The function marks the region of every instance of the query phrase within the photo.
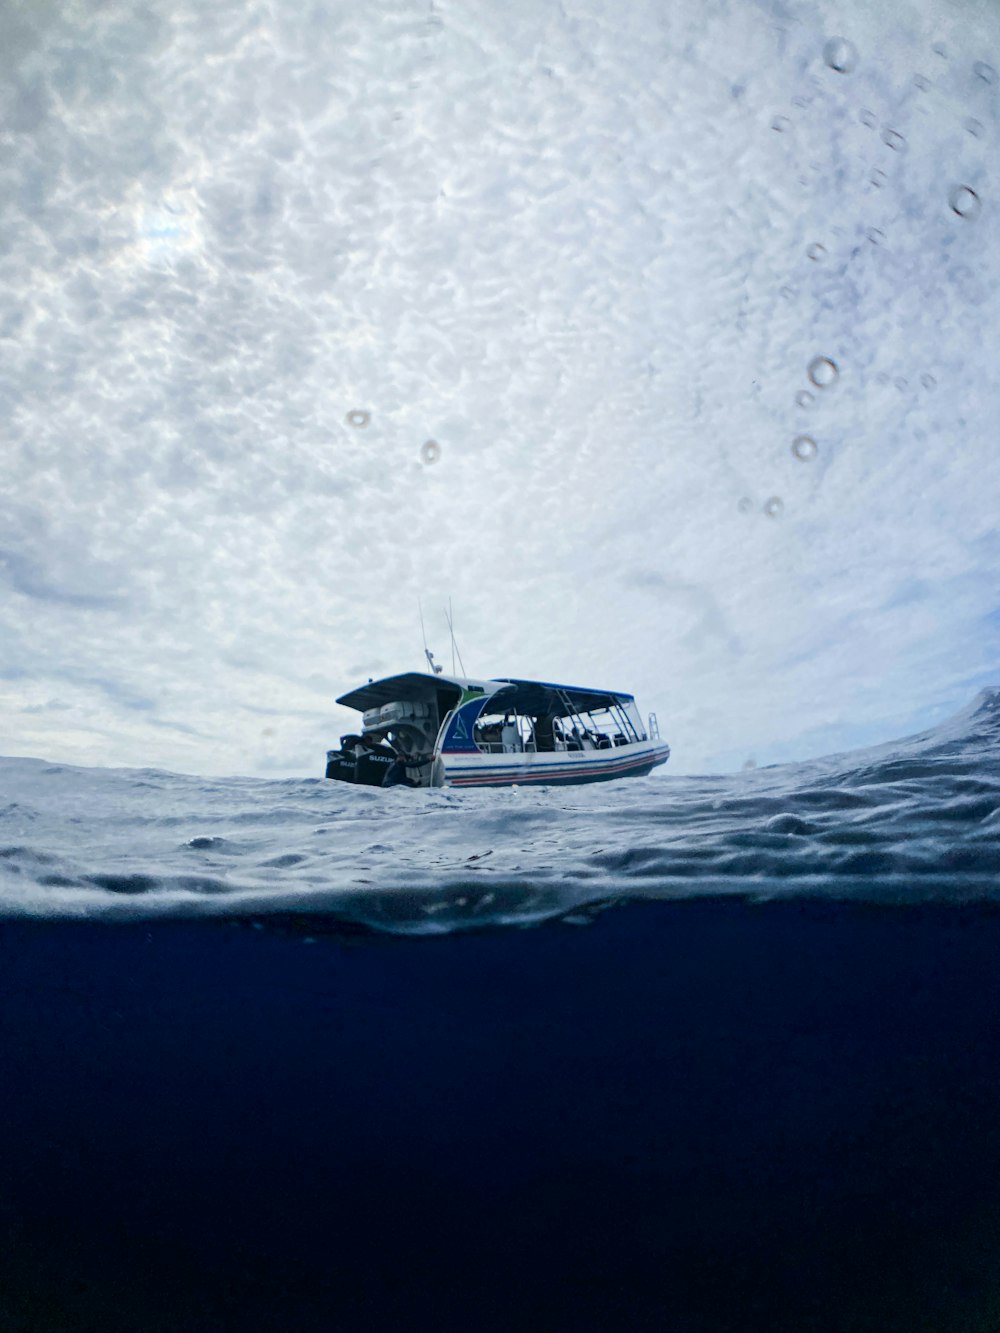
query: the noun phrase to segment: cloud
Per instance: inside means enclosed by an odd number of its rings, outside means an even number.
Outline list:
[[[439,651],[449,595],[470,671],[584,680],[632,690],[658,714],[679,768],[730,765],[886,737],[963,698],[997,650],[995,418],[1000,255],[991,190],[1000,161],[996,91],[976,62],[996,67],[1000,20],[989,7],[915,0],[884,10],[865,6],[532,4],[368,9],[185,1],[136,9],[39,6],[0,17],[0,40],[11,56],[0,76],[0,406],[4,420],[0,507],[0,659],[13,709],[61,699],[71,711],[10,713],[3,744],[13,752],[222,771],[320,765],[327,744],[347,722],[331,700],[360,677],[420,664],[418,593]],[[851,41],[858,61],[841,73],[823,59],[831,36]],[[957,186],[977,192],[978,216],[956,214],[950,201]],[[259,710],[287,721],[262,748]],[[818,356],[838,367],[830,385],[809,379]],[[804,434],[817,446],[805,461],[791,447]],[[436,463],[421,461],[427,438],[441,445]]]
[[[24,596],[67,606],[91,609],[111,609],[120,606],[120,600],[112,595],[94,593],[65,586],[60,587],[31,559],[17,552],[0,548],[0,580],[5,581],[12,590]]]

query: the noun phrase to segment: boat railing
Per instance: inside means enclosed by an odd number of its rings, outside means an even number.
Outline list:
[[[558,752],[616,748],[634,743],[634,739],[621,731],[610,736],[606,733],[596,733],[588,734],[584,737],[574,736],[562,739],[554,739],[552,750]],[[480,752],[486,754],[523,753],[538,753],[537,741],[532,740],[520,741],[514,745],[505,745],[500,741],[477,738],[476,743]]]

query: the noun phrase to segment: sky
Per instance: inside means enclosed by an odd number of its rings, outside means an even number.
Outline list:
[[[78,764],[157,767],[192,773],[314,777],[355,716],[333,701],[365,678],[422,668],[421,603],[430,647],[449,670],[448,601],[468,675],[530,677],[632,691],[674,749],[667,773],[713,772],[820,755],[916,732],[964,706],[980,687],[1000,683],[1000,374],[1000,7],[991,0],[813,3],[809,0],[399,0],[385,4],[185,0],[139,4],[13,0],[0,17],[0,753]]]

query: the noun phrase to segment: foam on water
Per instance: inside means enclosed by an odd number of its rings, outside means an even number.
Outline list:
[[[579,788],[472,791],[357,788],[319,779],[293,781],[209,780],[157,771],[74,768],[26,759],[0,759],[0,916],[123,920],[196,916],[242,918],[253,924],[289,922],[308,936],[349,925],[413,934],[532,924],[557,917],[580,924],[610,905],[638,898],[821,896],[882,903],[993,901],[1000,895],[1000,690],[987,690],[959,717],[915,738],[861,752],[723,777],[672,778],[668,775]]]

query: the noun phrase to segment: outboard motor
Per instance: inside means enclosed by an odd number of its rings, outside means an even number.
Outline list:
[[[341,749],[327,752],[326,778],[366,785],[380,786],[387,770],[395,758],[393,750],[374,737],[369,738],[351,734],[341,737]]]
[[[395,752],[387,745],[377,742],[366,741],[363,750],[358,756],[355,767],[355,782],[364,785],[381,786],[386,773],[396,757]]]

